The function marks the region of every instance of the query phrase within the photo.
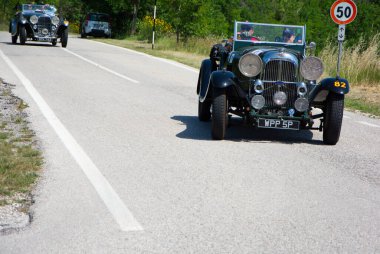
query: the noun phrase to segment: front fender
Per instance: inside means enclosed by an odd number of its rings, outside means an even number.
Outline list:
[[[216,71],[212,73],[210,78],[210,82],[214,88],[227,88],[231,86],[235,85],[234,79],[235,77],[234,73],[229,71],[222,70],[220,71]]]
[[[60,24],[57,30],[57,35],[60,37],[65,30],[68,29],[68,25],[70,24],[67,23],[61,23],[61,26]]]
[[[202,61],[202,62],[199,74],[198,82],[197,87],[197,94],[199,94],[200,101],[202,102],[207,98],[209,87],[210,82],[210,78],[213,68],[213,64],[211,60],[210,59],[206,59]]]
[[[320,102],[326,100],[328,94],[331,92],[338,94],[346,94],[348,93],[350,89],[349,87],[349,83],[346,79],[342,78],[326,78],[321,81],[320,82],[317,87],[313,90],[311,95],[310,98],[312,101]]]

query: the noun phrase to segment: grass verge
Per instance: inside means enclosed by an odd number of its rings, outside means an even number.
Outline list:
[[[351,91],[347,96],[346,107],[357,110],[377,116],[380,116],[380,59],[379,54],[380,50],[378,40],[380,34],[374,36],[373,40],[368,43],[368,47],[365,49],[363,41],[354,47],[346,49],[342,59],[342,76],[349,80],[351,87]],[[146,53],[155,56],[173,60],[199,69],[202,60],[208,57],[208,52],[213,44],[220,42],[217,38],[202,39],[192,39],[186,43],[181,43],[177,45],[174,38],[168,38],[160,39],[155,45],[155,49],[152,51],[152,45],[144,41],[139,41],[135,36],[121,39],[93,39],[106,43]],[[337,51],[336,46],[329,44],[321,51],[320,55],[326,67],[324,76],[335,76],[334,72],[336,67],[337,55]]]
[[[19,193],[29,193],[37,179],[43,163],[43,160],[40,152],[36,147],[36,143],[33,131],[29,129],[24,110],[27,106],[22,100],[12,95],[10,84],[4,84],[0,79],[0,105],[2,109],[0,116],[0,206],[13,201],[8,198],[15,196]]]

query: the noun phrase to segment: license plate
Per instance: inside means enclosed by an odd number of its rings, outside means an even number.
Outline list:
[[[38,40],[40,41],[51,42],[51,38],[39,37]]]
[[[260,118],[259,120],[258,118],[258,127],[261,128],[283,129],[297,130],[299,130],[300,122],[295,120],[291,120],[271,119],[264,119]]]

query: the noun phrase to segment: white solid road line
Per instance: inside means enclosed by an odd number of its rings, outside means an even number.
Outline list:
[[[358,123],[372,127],[380,128],[380,126],[375,124],[373,124],[363,121],[357,121],[357,123]]]
[[[138,84],[140,82],[138,81],[121,74],[110,69],[88,59],[73,52],[65,48],[63,48],[63,50],[85,61],[97,67],[113,74],[119,77],[134,83]]]
[[[107,207],[108,209],[123,231],[138,231],[143,230],[142,226],[140,225],[112,187],[86,153],[77,142],[57,117],[42,97],[34,87],[30,80],[27,79],[22,73],[4,53],[0,49],[0,55],[7,65],[9,66],[19,79],[38,106],[40,110],[61,140],[70,153],[79,165]]]

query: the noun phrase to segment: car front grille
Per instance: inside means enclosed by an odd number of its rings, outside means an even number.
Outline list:
[[[279,81],[292,82],[296,82],[297,78],[296,73],[296,67],[292,62],[281,60],[270,60],[265,66],[265,68],[263,76],[263,80],[268,81]]]
[[[297,98],[297,69],[293,62],[276,59],[270,61],[266,63],[262,78],[264,82],[264,90],[263,95],[265,99],[266,103],[266,107],[271,108],[287,108],[294,107],[294,103]],[[287,101],[284,105],[280,106],[276,105],[273,100],[274,94],[280,91],[285,92],[287,96]]]
[[[38,36],[42,36],[42,37],[51,35],[52,29],[52,25],[51,18],[49,17],[39,17],[37,25],[38,29]],[[49,30],[48,31],[48,34],[44,34],[42,31],[45,29]]]
[[[275,82],[265,82],[264,85],[264,90],[263,95],[265,99],[266,103],[266,107],[271,108],[281,108],[285,107],[287,108],[294,107],[294,103],[297,98],[297,84],[295,83],[283,83],[279,84]],[[280,91],[284,92],[287,96],[287,100],[285,104],[281,106],[276,105],[273,100],[274,94]]]

